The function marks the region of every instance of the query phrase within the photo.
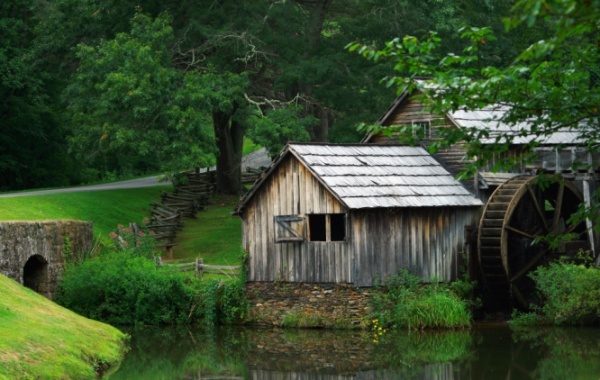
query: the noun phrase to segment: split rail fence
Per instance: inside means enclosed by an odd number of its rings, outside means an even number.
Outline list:
[[[204,263],[202,258],[196,258],[194,262],[186,263],[164,263],[159,255],[156,259],[157,265],[167,267],[176,268],[181,271],[194,271],[196,277],[201,277],[205,274],[215,274],[229,276],[229,277],[234,276],[238,274],[241,268],[240,266],[229,266],[209,265]]]

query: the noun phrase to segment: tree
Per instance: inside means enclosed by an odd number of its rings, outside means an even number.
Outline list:
[[[44,24],[49,36],[47,46],[56,46],[48,56],[60,57],[63,52],[67,58],[57,66],[78,70],[66,95],[75,112],[72,142],[87,154],[96,153],[94,160],[88,162],[106,172],[121,168],[131,171],[150,170],[148,162],[159,153],[147,146],[171,146],[171,151],[151,160],[193,164],[192,156],[210,152],[206,125],[212,125],[219,187],[223,192],[236,193],[240,190],[241,148],[245,133],[266,137],[277,136],[279,146],[290,139],[303,140],[352,142],[361,139],[353,127],[359,120],[374,120],[388,104],[393,95],[393,89],[377,89],[371,83],[388,68],[373,65],[344,51],[343,46],[353,39],[366,39],[371,44],[383,43],[399,32],[437,30],[455,45],[453,33],[464,14],[469,19],[479,19],[505,7],[509,0],[482,3],[469,0],[436,1],[347,0],[239,1],[187,0],[147,1],[141,10],[132,3],[107,0],[58,0]],[[161,11],[171,15],[169,37],[163,41],[158,40],[151,45],[153,65],[143,65],[144,55],[127,54],[121,50],[146,48],[145,39],[129,30],[126,21],[144,14],[150,20],[161,18]],[[255,104],[285,104],[293,101],[298,107],[292,112],[297,118],[285,132],[274,118],[282,119],[284,110],[273,111],[264,105],[260,113],[253,112]],[[142,74],[153,76],[152,69],[167,74],[159,85],[146,88],[137,85]],[[85,76],[100,84],[109,72],[118,73],[123,81],[95,86],[85,85]],[[180,138],[173,130],[192,124],[197,130]],[[84,44],[76,56],[70,54],[67,47],[77,42]],[[493,50],[488,54],[491,60],[505,55]],[[183,109],[193,122],[180,123],[174,120],[184,120]],[[96,65],[94,55],[103,57],[104,66]],[[197,144],[187,139],[194,136],[204,136]],[[140,113],[144,107],[150,119],[144,120]],[[150,101],[147,105],[135,104],[145,97]],[[126,95],[129,90],[137,91],[137,98]],[[151,134],[140,133],[150,123]],[[90,99],[103,99],[98,108]],[[159,98],[158,91],[175,96]],[[178,154],[189,148],[195,152]],[[137,106],[135,115],[128,110]],[[131,67],[141,67],[140,73]]]
[[[0,3],[0,190],[21,189],[39,186],[57,186],[70,184],[72,170],[64,170],[73,166],[68,156],[66,144],[64,140],[65,130],[60,124],[54,111],[51,106],[51,99],[57,95],[57,88],[46,67],[43,55],[39,54],[39,35],[36,29],[37,20],[33,1],[19,1],[7,0]]]
[[[118,169],[125,172],[142,172],[150,170],[171,169],[189,166],[206,166],[211,163],[210,156],[213,144],[206,109],[194,105],[208,89],[201,87],[196,88],[196,72],[184,73],[172,67],[174,39],[170,16],[162,14],[154,20],[144,14],[136,14],[132,21],[131,33],[118,33],[114,39],[102,42],[96,47],[80,44],[78,51],[79,67],[66,93],[69,104],[68,108],[75,128],[71,143],[83,159],[93,160],[107,171]]]
[[[536,41],[522,51],[507,66],[495,66],[481,61],[485,50],[496,38],[490,28],[463,27],[461,37],[467,41],[467,46],[459,53],[439,54],[442,41],[435,33],[424,39],[408,36],[392,40],[381,50],[355,43],[348,47],[373,60],[391,59],[394,64],[395,75],[385,78],[386,84],[400,89],[419,90],[419,97],[435,113],[443,114],[460,109],[476,110],[491,105],[506,105],[506,112],[498,119],[509,125],[523,123],[528,126],[516,133],[504,132],[491,136],[490,131],[479,129],[443,129],[440,141],[432,145],[433,149],[459,142],[467,142],[470,157],[476,157],[474,169],[487,164],[494,154],[503,150],[517,137],[530,136],[536,138],[526,147],[531,156],[540,139],[559,131],[575,131],[589,152],[599,151],[600,123],[598,108],[600,101],[600,89],[598,80],[600,73],[600,1],[562,0],[545,1],[539,0],[519,0],[505,22],[508,29],[532,27],[544,22],[549,23],[551,34],[545,39]],[[481,139],[495,138],[496,144],[480,144]],[[511,159],[507,157],[503,163],[510,167]],[[422,81],[414,81],[418,77],[428,78]],[[597,217],[597,210],[591,209],[592,214]]]

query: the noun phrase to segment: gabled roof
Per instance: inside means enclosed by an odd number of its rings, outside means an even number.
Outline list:
[[[481,201],[476,198],[467,190],[423,148],[395,145],[370,145],[366,144],[344,145],[310,144],[292,143],[287,146],[263,176],[244,197],[236,209],[236,213],[240,212],[255,193],[286,156],[293,155],[331,192],[333,196],[349,209],[420,207],[444,207],[448,206],[463,207],[482,206]]]
[[[456,125],[465,128],[474,128],[480,130],[488,130],[490,133],[490,138],[482,141],[483,143],[492,144],[496,142],[495,137],[499,135],[507,136],[511,136],[511,142],[515,145],[521,145],[528,144],[535,140],[542,145],[566,145],[581,144],[580,132],[565,128],[553,132],[545,136],[526,135],[522,135],[522,131],[527,131],[530,125],[526,122],[520,122],[513,125],[506,124],[500,120],[505,114],[509,110],[509,106],[503,105],[490,105],[478,110],[457,110],[448,115],[449,119]]]
[[[508,105],[493,104],[477,110],[458,110],[445,115],[452,123],[458,127],[469,128],[475,128],[481,130],[488,130],[490,133],[490,138],[480,141],[485,144],[492,144],[496,143],[495,137],[500,134],[507,136],[512,136],[511,142],[515,145],[524,145],[536,141],[541,145],[551,146],[556,145],[574,145],[581,144],[582,140],[578,131],[566,128],[553,132],[547,136],[521,135],[521,132],[528,130],[528,123],[522,122],[512,125],[499,121],[509,109]],[[409,98],[408,92],[404,90],[395,100],[381,118],[377,120],[376,124],[386,126],[392,123],[397,112]],[[368,142],[374,133],[369,133],[363,138],[362,142]]]

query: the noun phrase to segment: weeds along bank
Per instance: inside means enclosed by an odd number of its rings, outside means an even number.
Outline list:
[[[370,329],[374,327],[385,329],[451,329],[468,327],[472,321],[472,311],[479,306],[473,294],[476,286],[474,282],[463,280],[447,283],[422,284],[419,278],[403,271],[379,286],[367,289],[358,289],[348,285],[282,283],[247,283],[244,271],[234,277],[205,277],[201,279],[168,267],[158,267],[153,259],[154,249],[153,242],[127,245],[86,260],[82,263],[69,266],[62,281],[57,302],[82,315],[116,325],[203,324],[209,326],[224,324],[253,324],[294,328],[301,327],[317,328]],[[599,323],[600,307],[600,270],[593,267],[564,263],[555,263],[547,267],[542,267],[534,272],[542,304],[531,312],[516,319],[517,323],[594,325]]]
[[[84,316],[116,325],[204,324],[210,326],[221,324],[254,324],[289,327],[332,328],[352,329],[371,328],[371,320],[376,319],[381,326],[418,329],[427,328],[453,328],[469,326],[471,318],[469,303],[447,285],[421,286],[418,279],[405,272],[392,279],[382,287],[370,289],[355,289],[350,286],[280,283],[246,283],[244,271],[235,277],[202,279],[165,267],[158,267],[154,260],[153,242],[149,239],[135,244],[118,245],[114,249],[68,267],[61,284],[57,299],[59,303]]]

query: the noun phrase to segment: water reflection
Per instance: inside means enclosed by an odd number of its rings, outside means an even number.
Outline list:
[[[224,328],[208,331],[180,328],[140,329],[129,331],[132,336],[131,350],[119,369],[110,379],[288,379],[292,380],[339,379],[508,379],[600,379],[600,329],[514,329],[500,325],[481,325],[469,330],[460,331],[412,333],[403,332],[387,333],[375,344],[369,332],[334,332],[330,331]]]

